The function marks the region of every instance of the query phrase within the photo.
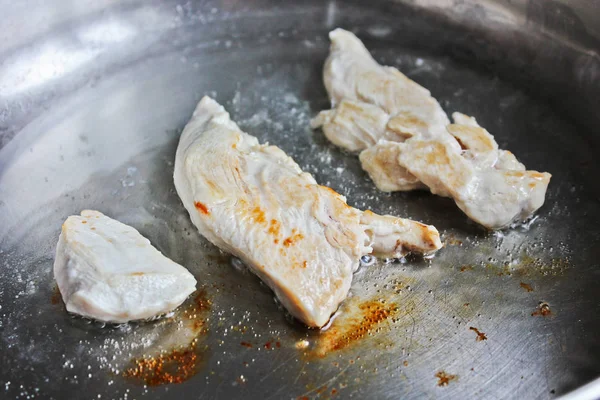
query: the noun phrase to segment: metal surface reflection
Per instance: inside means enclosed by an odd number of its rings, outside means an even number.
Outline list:
[[[55,0],[1,5],[0,46],[0,397],[87,398],[349,398],[555,398],[600,376],[600,349],[597,287],[600,214],[597,153],[600,149],[598,9],[588,2],[528,1],[309,1],[291,4],[268,0],[85,2]],[[447,246],[432,260],[410,259],[392,263],[366,261],[356,275],[350,296],[325,332],[308,330],[286,316],[263,284],[197,234],[173,189],[172,167],[179,134],[199,98],[206,93],[224,104],[241,127],[261,140],[280,146],[320,183],[333,187],[357,206],[436,224]],[[553,173],[546,204],[532,224],[490,235],[469,222],[450,201],[421,192],[387,195],[376,190],[353,155],[340,152],[309,126],[309,119],[328,104],[320,73],[328,48],[327,31],[338,26],[356,31],[380,62],[393,65],[430,90],[448,112],[459,110],[475,117],[526,165]],[[135,227],[162,252],[192,270],[203,290],[168,319],[140,324],[107,326],[68,316],[55,294],[52,265],[57,238],[64,217],[92,207]],[[167,365],[182,374],[172,379],[155,368]],[[597,387],[587,388],[579,398],[597,397]]]

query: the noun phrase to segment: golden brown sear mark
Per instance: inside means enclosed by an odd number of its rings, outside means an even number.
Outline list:
[[[278,235],[279,237],[280,228],[280,224],[277,220],[273,219],[270,221],[270,225],[268,229],[268,233],[273,235],[277,237]]]
[[[205,348],[198,348],[198,338],[207,332],[205,320],[206,312],[210,309],[211,303],[207,296],[206,289],[200,288],[194,298],[193,302],[183,309],[180,315],[181,320],[196,336],[188,345],[177,347],[167,352],[162,352],[153,356],[145,356],[132,360],[132,366],[124,370],[123,376],[140,382],[149,386],[181,383],[189,379],[198,372],[203,361]]]
[[[252,219],[257,223],[261,223],[261,224],[266,222],[266,218],[265,213],[260,207],[256,207],[251,211]]]
[[[197,210],[201,213],[207,215],[211,214],[210,213],[206,205],[200,202],[194,202],[194,205]]]
[[[298,233],[296,229],[292,229],[292,235],[284,240],[282,244],[286,247],[290,247],[298,241],[304,238],[304,236],[300,233]]]
[[[476,341],[482,341],[487,340],[487,338],[486,334],[482,332],[477,328],[473,327],[469,327],[470,330],[474,331],[477,335]]]
[[[342,350],[354,344],[365,337],[375,332],[379,331],[381,324],[387,320],[397,312],[398,308],[395,303],[385,303],[378,300],[369,300],[359,305],[358,309],[360,313],[357,317],[353,318],[345,324],[341,325],[334,325],[323,333],[320,338],[320,343],[313,353],[318,357],[323,357],[332,352]]]

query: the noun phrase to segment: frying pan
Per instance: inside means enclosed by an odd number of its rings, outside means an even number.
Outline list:
[[[599,273],[600,169],[595,157],[600,150],[600,58],[600,9],[593,0],[431,1],[232,1],[34,1],[0,3],[0,331],[0,398],[348,398],[555,398],[581,387],[600,375]],[[201,96],[211,94],[228,109],[242,128],[262,141],[280,146],[319,182],[341,192],[353,206],[420,220],[438,226],[446,245],[434,259],[366,260],[355,276],[350,295],[326,331],[309,330],[287,317],[258,279],[202,238],[192,225],[172,186],[173,161],[179,134]],[[545,204],[532,222],[492,234],[469,222],[451,201],[422,192],[384,194],[376,190],[353,155],[344,153],[327,142],[320,131],[310,131],[309,119],[329,105],[320,74],[328,49],[327,32],[336,26],[355,31],[382,64],[393,65],[430,90],[447,112],[459,111],[473,116],[530,168],[553,173]],[[199,281],[199,292],[173,314],[154,322],[106,325],[67,315],[56,292],[52,271],[55,246],[63,219],[86,208],[97,209],[136,228],[167,256],[190,269]],[[600,398],[600,386],[592,383],[571,394],[571,398]],[[372,318],[365,314],[374,308],[389,307]]]

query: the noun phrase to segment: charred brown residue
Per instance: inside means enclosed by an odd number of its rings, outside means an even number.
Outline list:
[[[219,264],[229,264],[233,257],[229,254],[220,252],[218,253],[209,253],[204,256],[212,262]]]
[[[461,246],[463,245],[463,241],[456,238],[457,237],[453,234],[449,234],[445,239],[444,241],[444,245],[447,246]]]
[[[436,379],[438,377],[438,381],[437,385],[441,387],[443,387],[448,386],[451,381],[456,380],[457,376],[458,375],[455,375],[449,374],[444,371],[440,371],[435,374]]]
[[[278,341],[273,340],[265,343],[263,346],[266,350],[271,350],[277,348],[281,348],[281,343]]]
[[[524,251],[519,257],[509,261],[505,261],[501,263],[495,262],[483,263],[487,270],[492,272],[499,276],[510,275],[515,275],[521,277],[548,276],[561,276],[571,267],[570,262],[568,258],[553,258],[548,260],[538,257],[533,257]]]
[[[191,330],[196,337],[191,343],[192,345],[200,335],[204,335],[208,332],[206,322],[212,303],[209,298],[205,287],[197,290],[192,302],[189,305],[182,309],[181,316],[181,321],[184,327]]]
[[[476,341],[482,341],[487,340],[487,338],[486,334],[482,332],[477,328],[473,327],[469,327],[469,329],[473,331],[477,334]]]
[[[210,213],[206,205],[200,202],[194,202],[194,205],[197,210],[201,213],[205,215],[209,215]]]
[[[181,383],[189,379],[197,373],[201,356],[195,351],[195,342],[186,349],[177,349],[170,352],[153,357],[149,357],[138,359],[133,361],[134,366],[129,368],[124,371],[123,375],[128,378],[133,378],[140,381],[149,386],[155,386],[169,384]]]
[[[546,317],[552,315],[552,312],[549,304],[545,302],[540,302],[537,308],[531,315],[534,316],[539,316]]]
[[[470,265],[464,265],[460,267],[460,272],[463,272],[473,270],[473,267]]]
[[[324,386],[319,387],[315,392],[318,396],[319,395],[325,392],[326,390],[327,392],[328,387],[324,385]]]
[[[513,272],[513,271],[509,262],[506,262],[500,265],[489,263],[485,264],[486,269],[487,269],[498,276],[511,276]]]
[[[531,292],[534,291],[533,287],[529,284],[522,282],[520,282],[520,287],[527,291],[527,292]]]
[[[143,384],[150,386],[181,383],[186,381],[196,374],[205,360],[206,346],[201,345],[200,338],[207,334],[207,317],[212,304],[208,298],[206,290],[202,288],[197,291],[193,299],[173,317],[172,321],[180,325],[189,332],[191,339],[187,344],[179,345],[170,350],[164,350],[156,354],[147,355],[133,359],[130,366],[124,370],[123,376]]]
[[[184,310],[184,316],[193,322],[193,329],[198,333],[206,333],[205,319],[201,315],[208,312],[212,304],[208,297],[205,289],[200,289],[195,297],[192,305]]]
[[[239,343],[241,344],[240,345],[245,347],[248,348],[253,348],[253,345],[252,344],[248,342],[243,341]]]
[[[263,346],[266,350],[270,350],[281,347],[281,343],[278,341],[267,341]]]
[[[317,346],[311,355],[319,357],[323,357],[333,352],[343,350],[354,345],[362,339],[381,331],[383,323],[389,320],[398,312],[398,308],[395,303],[388,303],[378,300],[369,300],[363,302],[356,307],[356,314],[342,319],[335,320],[332,327],[325,331],[319,336]]]
[[[51,304],[55,305],[61,303],[62,299],[62,297],[59,289],[57,285],[55,285],[52,291],[51,299],[50,300]]]
[[[547,261],[545,261],[540,258],[535,258],[524,252],[517,267],[517,274],[524,276],[529,276],[537,274],[544,276],[559,276],[564,274],[566,270],[570,268],[570,263],[568,258],[553,258]]]

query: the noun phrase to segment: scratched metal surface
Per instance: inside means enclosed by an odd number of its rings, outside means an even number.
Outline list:
[[[595,316],[598,307],[600,194],[598,176],[600,72],[598,57],[598,9],[586,1],[572,2],[572,9],[552,1],[479,2],[306,2],[296,5],[271,1],[151,2],[55,2],[1,3],[0,90],[0,398],[348,398],[554,398],[600,375],[600,324]],[[247,132],[282,148],[319,181],[347,195],[350,205],[417,219],[438,226],[447,244],[434,259],[364,265],[356,275],[349,298],[327,332],[309,331],[284,316],[267,288],[202,238],[193,228],[172,184],[173,158],[179,134],[200,96],[213,94]],[[553,173],[545,205],[531,224],[489,235],[470,223],[450,201],[421,192],[387,195],[377,192],[353,155],[343,153],[307,126],[310,118],[329,104],[319,75],[328,47],[326,32],[337,26],[356,31],[380,62],[394,66],[431,90],[447,112],[458,111],[473,115],[530,168]],[[166,255],[189,268],[213,305],[199,315],[203,329],[195,331],[183,322],[183,311],[157,322],[106,327],[67,315],[60,302],[52,302],[54,286],[52,268],[54,249],[63,219],[85,208],[97,209],[139,229]],[[187,344],[197,336],[195,375],[181,384],[150,386],[124,375],[132,359]],[[369,326],[362,313],[368,303],[387,309],[385,316]],[[547,302],[552,314],[539,316],[539,302]],[[456,377],[440,387],[442,373]],[[472,327],[488,337],[481,341]]]

